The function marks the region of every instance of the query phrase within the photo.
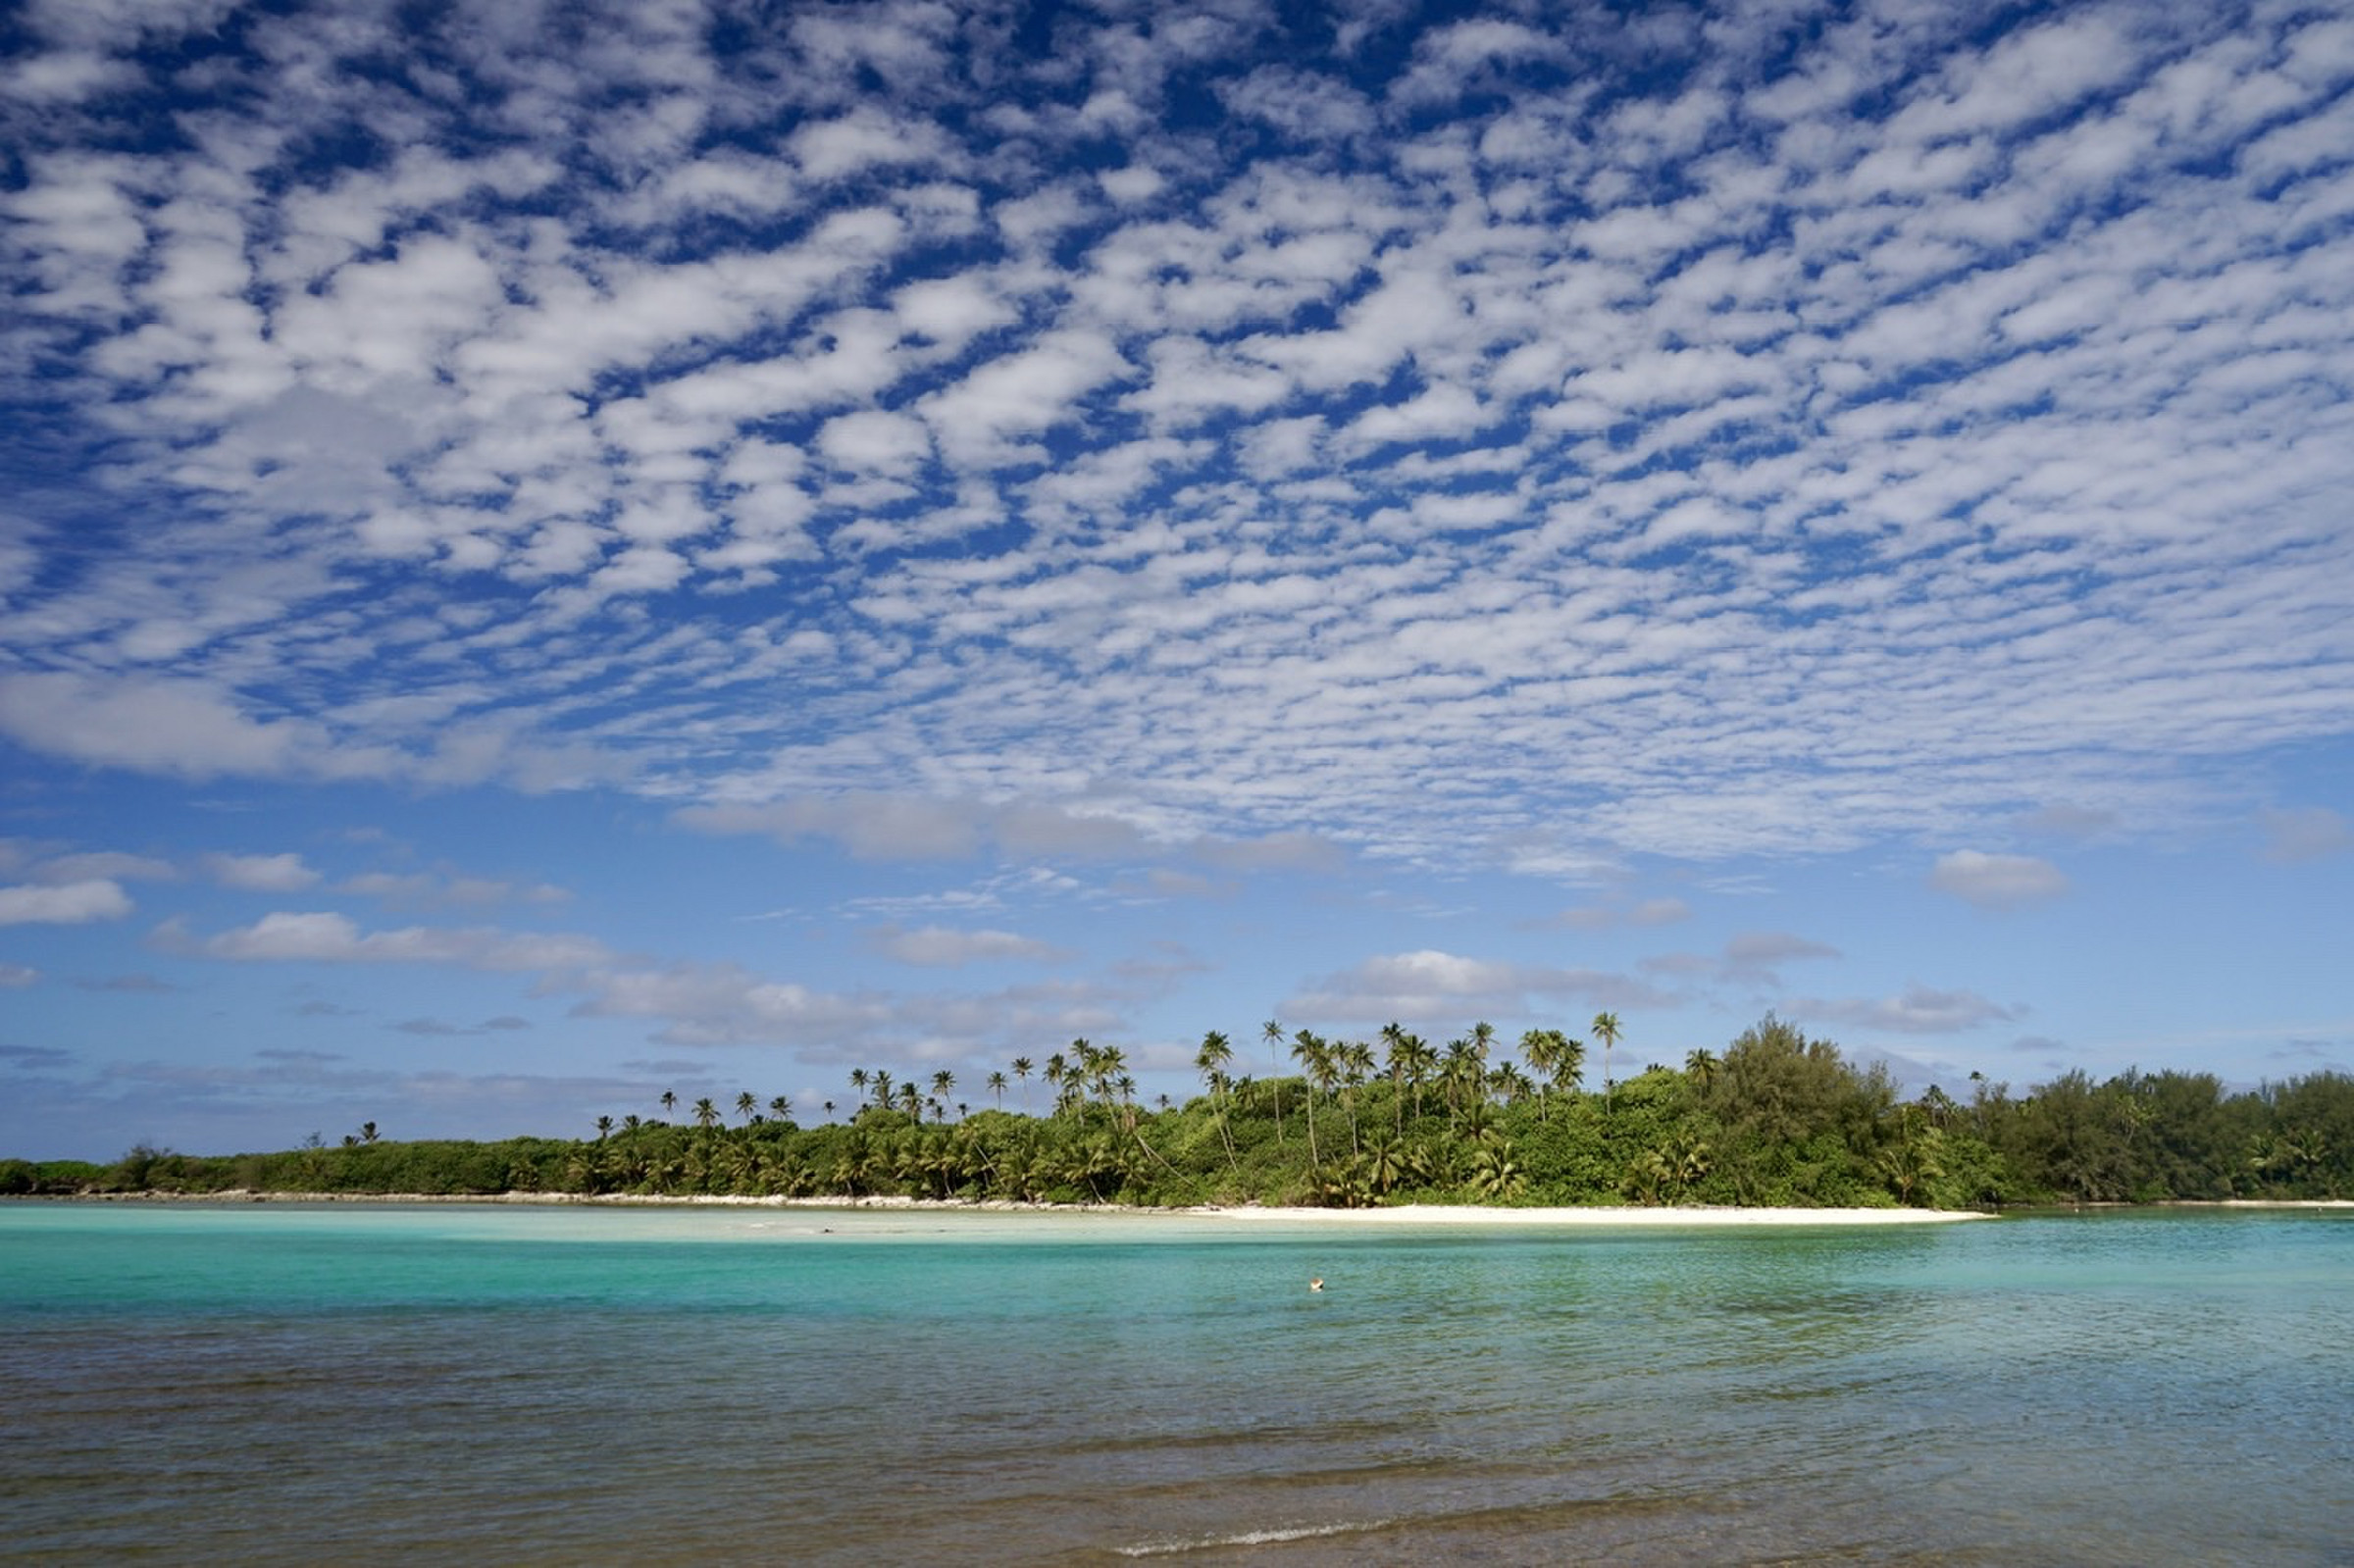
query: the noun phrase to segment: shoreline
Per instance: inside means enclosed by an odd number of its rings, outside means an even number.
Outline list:
[[[351,1206],[517,1206],[643,1209],[765,1209],[1014,1216],[1099,1216],[1185,1219],[1253,1225],[1293,1223],[1486,1228],[1552,1228],[1934,1225],[2002,1217],[2000,1211],[1875,1207],[1747,1207],[1716,1205],[1612,1205],[1526,1207],[1466,1204],[1408,1204],[1349,1208],[1241,1204],[1167,1207],[1109,1203],[1031,1203],[1000,1199],[933,1199],[887,1195],[824,1196],[520,1192],[461,1194],[279,1191],[232,1189],[215,1192],[167,1191],[21,1194],[0,1197],[0,1203]],[[2015,1211],[2020,1214],[2153,1210],[2354,1211],[2354,1199],[2225,1199],[2035,1205]]]
[[[229,1189],[209,1194],[166,1191],[29,1195],[18,1201],[118,1204],[468,1205],[526,1205],[546,1207],[776,1209],[1058,1216],[1083,1215],[1229,1221],[1248,1225],[1295,1223],[1476,1227],[1580,1227],[1654,1226],[1687,1227],[1935,1224],[1992,1218],[1982,1211],[1847,1207],[1608,1206],[1535,1207],[1412,1204],[1358,1208],[1288,1207],[1263,1205],[1154,1207],[1137,1205],[1026,1203],[1007,1200],[946,1200],[897,1197],[599,1194],[520,1192],[478,1194],[304,1192]]]

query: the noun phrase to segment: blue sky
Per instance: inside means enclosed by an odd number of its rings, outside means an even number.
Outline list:
[[[1262,1021],[1347,1037],[1623,1023],[1617,1072],[1723,1043],[1769,1009],[1921,1087],[2183,1067],[2244,1085],[2354,1064],[2354,20],[2333,4],[1535,6],[288,4],[32,0],[0,25],[0,1151],[108,1158],[140,1138],[195,1151],[282,1146],[374,1121],[390,1137],[572,1134],[677,1093],[847,1101],[852,1067],[951,1074],[976,1107],[990,1072],[1086,1038],[1122,1045],[1147,1093],[1187,1094],[1202,1033],[1226,1031],[1263,1074]]]

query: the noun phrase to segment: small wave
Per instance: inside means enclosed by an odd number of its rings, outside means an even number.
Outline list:
[[[1394,1522],[1387,1518],[1326,1525],[1266,1529],[1227,1535],[1144,1543],[1114,1548],[1116,1556],[1139,1558],[1175,1555],[1242,1546],[1276,1544],[1310,1539],[1334,1537],[1380,1530]]]

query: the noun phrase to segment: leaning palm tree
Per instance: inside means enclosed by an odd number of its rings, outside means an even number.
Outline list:
[[[1196,1069],[1202,1073],[1210,1091],[1223,1145],[1227,1153],[1231,1169],[1239,1169],[1239,1162],[1232,1140],[1225,1108],[1226,1069],[1231,1062],[1233,1053],[1227,1037],[1221,1033],[1212,1031],[1205,1033],[1196,1058]]]
[[[1603,1042],[1605,1057],[1605,1108],[1607,1113],[1611,1105],[1613,1084],[1610,1068],[1610,1054],[1620,1034],[1620,1024],[1614,1012],[1605,1011],[1597,1014],[1591,1026],[1591,1033]]]
[[[1304,1028],[1296,1033],[1291,1055],[1300,1062],[1311,1086],[1305,1099],[1307,1132],[1310,1153],[1310,1170],[1320,1166],[1313,1116],[1317,1089],[1328,1087],[1328,1080],[1334,1076],[1334,1066],[1329,1043]]]

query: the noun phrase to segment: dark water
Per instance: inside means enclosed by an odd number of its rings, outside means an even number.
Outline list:
[[[0,1205],[0,1561],[204,1561],[1233,1563],[1612,1562],[2354,1563],[2354,1213],[2317,1212],[2056,1216],[1913,1229],[1406,1230],[1127,1217],[780,1211]]]

